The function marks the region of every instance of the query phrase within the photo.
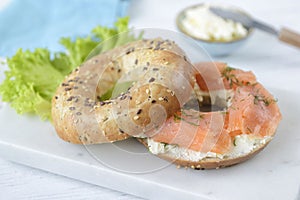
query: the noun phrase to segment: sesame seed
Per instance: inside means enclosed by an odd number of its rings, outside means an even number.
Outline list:
[[[68,98],[67,101],[72,101],[73,97],[74,96],[72,96]]]
[[[126,53],[126,55],[130,54],[131,52],[130,48]]]
[[[142,111],[142,109],[139,109],[136,114],[139,115]]]
[[[155,81],[155,78],[151,77],[149,80],[149,84],[150,83]]]
[[[141,103],[139,100],[136,100],[135,102],[137,105]]]
[[[146,89],[146,93],[149,94],[150,90],[148,89]]]
[[[125,96],[124,93],[120,96],[120,100],[123,100],[127,98],[126,94]]]
[[[106,117],[101,120],[104,122],[105,122],[110,118]]]
[[[158,99],[159,101],[163,101],[165,99],[163,97],[159,97]]]
[[[185,55],[184,57],[183,57],[186,62],[187,60],[186,56]]]
[[[140,117],[136,115],[136,116],[133,117],[134,120],[138,120]]]

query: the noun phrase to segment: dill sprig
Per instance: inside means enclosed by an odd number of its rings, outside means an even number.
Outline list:
[[[222,72],[221,74],[223,78],[224,77],[229,83],[230,87],[234,86],[233,85],[233,84],[240,85],[241,85],[241,84],[235,75],[231,73],[231,72],[236,69],[229,66],[226,66],[226,67]]]
[[[176,113],[174,115],[174,121],[177,122],[181,120],[187,122],[187,123],[192,125],[194,126],[198,126],[200,125],[193,122],[189,121],[183,117]],[[199,118],[200,119],[203,117],[200,115]],[[193,116],[191,115],[185,115],[188,116]],[[182,114],[184,113],[182,112],[181,112]],[[196,118],[195,118],[193,119],[198,119]]]
[[[269,106],[269,105],[278,101],[277,99],[269,98],[268,98],[263,95],[262,95],[256,94],[258,95],[253,95],[254,97],[254,104],[257,105],[260,103],[258,102],[262,102],[266,105],[264,106]]]

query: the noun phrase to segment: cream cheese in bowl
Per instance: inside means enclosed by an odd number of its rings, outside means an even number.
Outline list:
[[[201,46],[203,46],[210,54],[219,56],[220,55],[226,55],[237,49],[245,40],[252,31],[252,29],[246,28],[240,23],[220,17],[211,12],[209,8],[211,5],[209,4],[201,4],[192,6],[185,9],[178,15],[177,20],[177,25],[180,31],[193,38],[197,40]],[[230,7],[226,7],[221,5],[212,5],[226,9],[231,9],[237,12],[244,13],[244,12]]]
[[[246,36],[248,31],[241,23],[234,22],[231,20],[227,20],[220,17],[212,13],[209,8],[209,5],[205,4],[203,6],[199,6],[187,10],[185,14],[186,17],[182,20],[182,24],[189,33],[193,36],[200,39],[212,41],[231,41],[236,39],[241,38]]]

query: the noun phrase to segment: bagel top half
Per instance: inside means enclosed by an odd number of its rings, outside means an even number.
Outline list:
[[[167,118],[173,115],[189,98],[192,88],[192,81],[193,67],[188,61],[183,51],[175,43],[168,40],[164,40],[159,39],[136,41],[103,53],[92,58],[77,68],[68,76],[58,88],[52,100],[52,116],[53,124],[59,136],[64,140],[72,143],[83,144],[91,144],[111,142],[125,139],[130,136],[142,136],[152,132]],[[103,100],[101,97],[111,90],[125,83],[130,83],[130,87],[114,97]]]

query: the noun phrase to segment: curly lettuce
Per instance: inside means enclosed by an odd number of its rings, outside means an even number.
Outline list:
[[[15,109],[18,114],[28,113],[40,116],[40,118],[44,120],[51,120],[51,100],[58,86],[68,74],[85,60],[92,50],[96,48],[98,44],[105,40],[96,53],[100,53],[126,43],[138,39],[128,33],[128,17],[118,19],[114,28],[111,28],[100,26],[95,27],[87,37],[77,37],[74,41],[70,38],[63,38],[59,41],[65,48],[66,52],[51,52],[47,49],[43,48],[38,48],[33,51],[19,49],[13,57],[7,59],[8,71],[5,72],[5,79],[0,86],[0,94],[2,97],[2,101],[10,103],[11,107]],[[112,37],[118,35],[121,35],[117,37]]]

